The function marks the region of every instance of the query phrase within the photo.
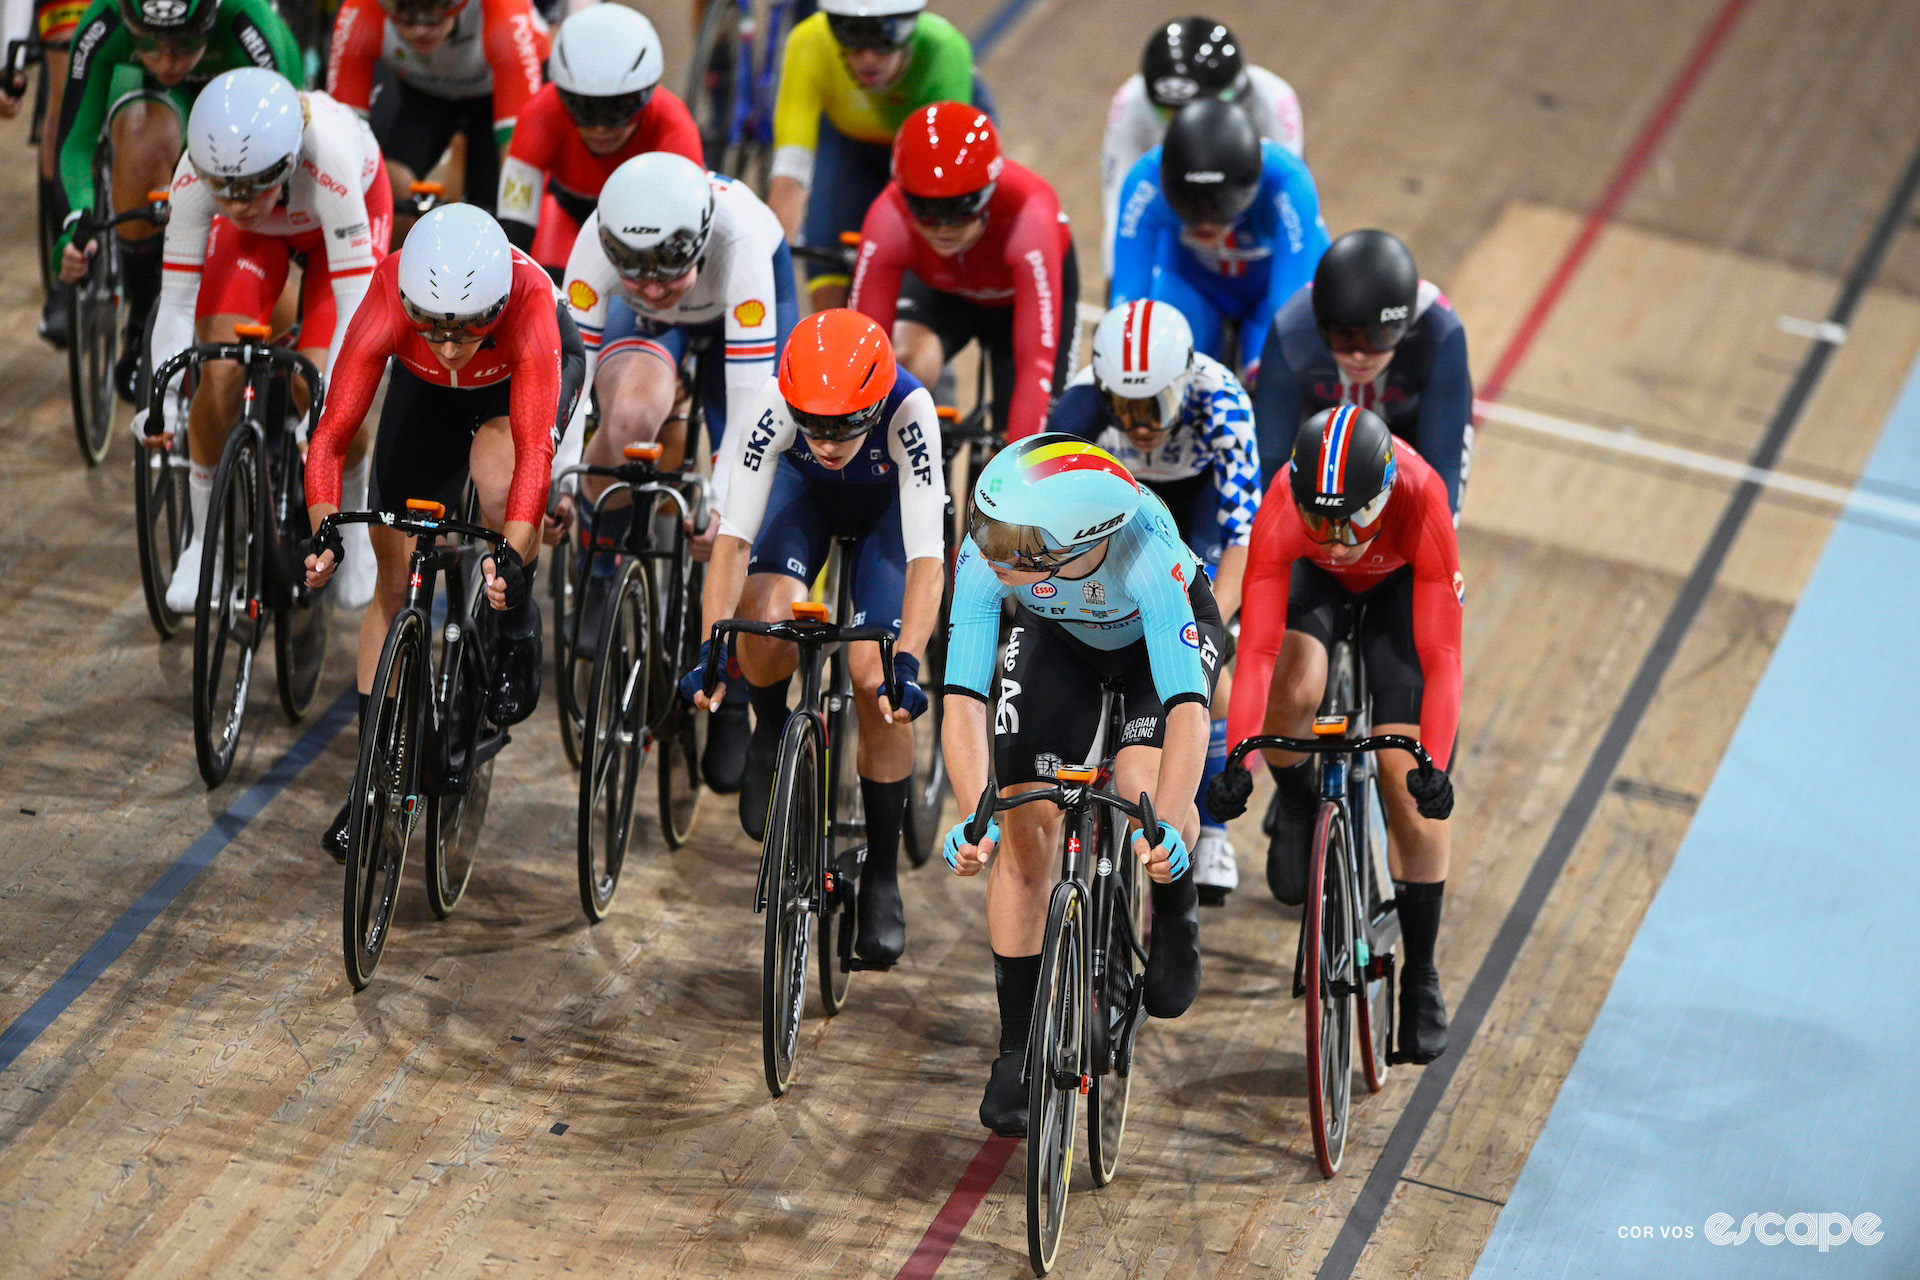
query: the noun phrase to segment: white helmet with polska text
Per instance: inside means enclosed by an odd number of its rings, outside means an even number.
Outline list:
[[[305,127],[304,108],[297,88],[277,71],[248,66],[217,76],[200,91],[188,118],[187,151],[196,174],[216,197],[243,201],[288,180],[298,164]]]
[[[1108,412],[1122,426],[1172,427],[1190,385],[1195,352],[1190,325],[1179,309],[1164,301],[1136,300],[1111,309],[1098,324],[1093,343],[1093,376],[1105,399]]]
[[[661,42],[653,24],[641,13],[618,3],[599,3],[568,18],[556,34],[548,66],[550,76],[569,114],[581,125],[624,125],[645,107],[662,76],[664,65]]]
[[[512,249],[504,232],[492,216],[472,204],[454,203],[438,207],[419,220],[408,235],[399,254],[398,283],[403,309],[412,325],[434,343],[482,336],[499,318],[511,294],[513,279]]]
[[[676,153],[650,152],[625,161],[607,180],[598,201],[600,243],[611,264],[623,278],[669,281],[679,278],[697,263],[710,238],[714,216],[713,182],[704,169]]]

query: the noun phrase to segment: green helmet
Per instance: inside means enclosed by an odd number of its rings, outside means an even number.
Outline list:
[[[137,38],[204,41],[217,22],[220,12],[220,0],[115,0],[115,6],[124,23]]]

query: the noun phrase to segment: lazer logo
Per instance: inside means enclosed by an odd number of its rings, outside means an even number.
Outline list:
[[[1079,530],[1073,537],[1072,542],[1081,542],[1101,535],[1110,531],[1125,521],[1128,517],[1124,513],[1099,523]]]

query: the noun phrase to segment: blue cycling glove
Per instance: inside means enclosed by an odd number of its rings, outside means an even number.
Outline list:
[[[678,682],[679,697],[692,704],[696,694],[704,689],[704,673],[714,641],[711,637],[702,643],[698,656],[692,668]],[[726,681],[728,671],[724,653],[716,663],[722,684]]]
[[[910,720],[917,719],[929,709],[929,699],[917,681],[920,670],[920,660],[910,653],[896,652],[893,659],[894,676],[900,687],[900,697],[895,709],[906,709]],[[877,691],[880,697],[887,696],[886,686],[882,684]]]
[[[959,848],[967,842],[965,832],[971,818],[954,824],[946,836],[943,853],[946,861],[950,868],[957,870],[957,860]],[[990,821],[986,836],[982,839],[998,843],[1000,839],[1000,830],[996,821]]]
[[[1161,845],[1168,849],[1170,860],[1170,870],[1172,878],[1176,880],[1185,874],[1190,864],[1189,850],[1179,830],[1171,825],[1163,823],[1161,827]],[[1144,833],[1136,833],[1136,839],[1145,840]]]

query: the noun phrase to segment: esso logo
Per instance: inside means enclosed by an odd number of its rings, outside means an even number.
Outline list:
[[[1411,309],[1405,305],[1382,308],[1378,322],[1383,324],[1406,319]]]
[[[1043,599],[1054,597],[1057,593],[1057,588],[1051,583],[1043,582],[1034,585],[1031,589],[1032,596]]]
[[[1199,635],[1196,623],[1188,622],[1182,629],[1180,636],[1183,643],[1192,648],[1199,649]]]

